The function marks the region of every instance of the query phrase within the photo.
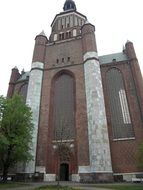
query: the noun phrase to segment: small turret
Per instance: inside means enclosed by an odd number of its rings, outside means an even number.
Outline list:
[[[131,41],[127,41],[125,45],[126,49],[125,50],[127,55],[129,59],[136,59],[136,55],[133,44]]]
[[[48,40],[43,30],[39,35],[36,36],[35,41],[35,46],[33,54],[33,62],[39,61],[40,62],[44,62],[45,51],[45,47],[48,42]]]
[[[21,75],[25,74],[24,67],[21,72]]]
[[[95,33],[95,27],[91,24],[87,22],[87,23],[82,26],[81,30],[82,34],[83,48],[83,53],[85,53],[91,51],[97,52],[97,47],[95,37],[94,31]]]
[[[134,46],[132,42],[131,41],[127,41],[125,45],[125,52],[128,57],[130,62],[130,66],[132,71],[132,75],[134,80],[136,91],[139,103],[141,113],[142,117],[142,121],[143,119],[143,91],[142,76],[138,61],[136,55],[134,48]]]
[[[14,90],[15,82],[19,79],[20,75],[19,71],[17,67],[14,67],[12,70],[9,84],[7,95],[7,97],[10,97],[8,98],[12,97],[12,96],[14,92]]]

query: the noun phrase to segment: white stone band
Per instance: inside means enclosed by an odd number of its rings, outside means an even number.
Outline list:
[[[40,62],[33,62],[32,64],[32,68],[31,66],[32,70],[34,68],[38,68],[43,69],[44,67],[44,63]]]
[[[79,166],[78,169],[78,173],[91,173],[91,169],[90,166]]]
[[[47,182],[51,182],[56,181],[56,174],[44,174],[44,181]]]
[[[98,53],[96,52],[87,52],[85,53],[83,59],[84,57],[84,61],[88,59],[89,58],[93,58],[94,56],[97,60],[98,58]]]

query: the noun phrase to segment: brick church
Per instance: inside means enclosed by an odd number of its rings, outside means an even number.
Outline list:
[[[98,56],[94,25],[88,22],[87,17],[77,11],[75,2],[72,0],[66,0],[62,12],[56,15],[51,25],[52,30],[49,38],[42,32],[36,36],[31,70],[27,72],[22,71],[21,74],[15,66],[12,70],[7,96],[10,97],[16,92],[23,96],[26,103],[31,107],[33,114],[33,121],[34,125],[32,153],[34,160],[16,169],[18,173],[24,173],[29,175],[36,174],[43,174],[43,181],[55,181],[59,175],[60,180],[65,180],[85,182],[94,182],[118,180],[124,180],[129,181],[133,178],[143,175],[143,171],[137,165],[137,151],[139,143],[143,142],[143,86],[142,77],[138,62],[132,42],[128,41],[125,46],[122,52],[102,56]]]

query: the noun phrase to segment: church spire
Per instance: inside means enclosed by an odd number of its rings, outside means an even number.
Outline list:
[[[76,6],[74,1],[72,0],[66,0],[66,1],[63,8],[64,11],[75,10],[76,12]]]

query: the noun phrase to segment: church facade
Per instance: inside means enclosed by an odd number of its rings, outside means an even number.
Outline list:
[[[60,180],[67,180],[85,182],[94,182],[120,180],[130,181],[133,177],[137,177],[143,175],[143,171],[137,165],[137,154],[138,146],[143,140],[143,86],[142,77],[138,62],[132,42],[127,42],[123,51],[115,54],[98,56],[96,43],[95,26],[88,22],[86,16],[78,12],[74,1],[70,0],[66,0],[64,7],[62,12],[56,15],[51,25],[52,31],[49,40],[43,32],[36,36],[31,71],[19,73],[18,68],[13,68],[12,71],[7,96],[10,97],[16,92],[23,96],[27,104],[31,107],[33,114],[33,121],[34,125],[32,154],[34,159],[25,166],[18,169],[17,173],[25,173],[31,175],[35,173],[44,175],[44,181],[55,181],[59,175]]]

